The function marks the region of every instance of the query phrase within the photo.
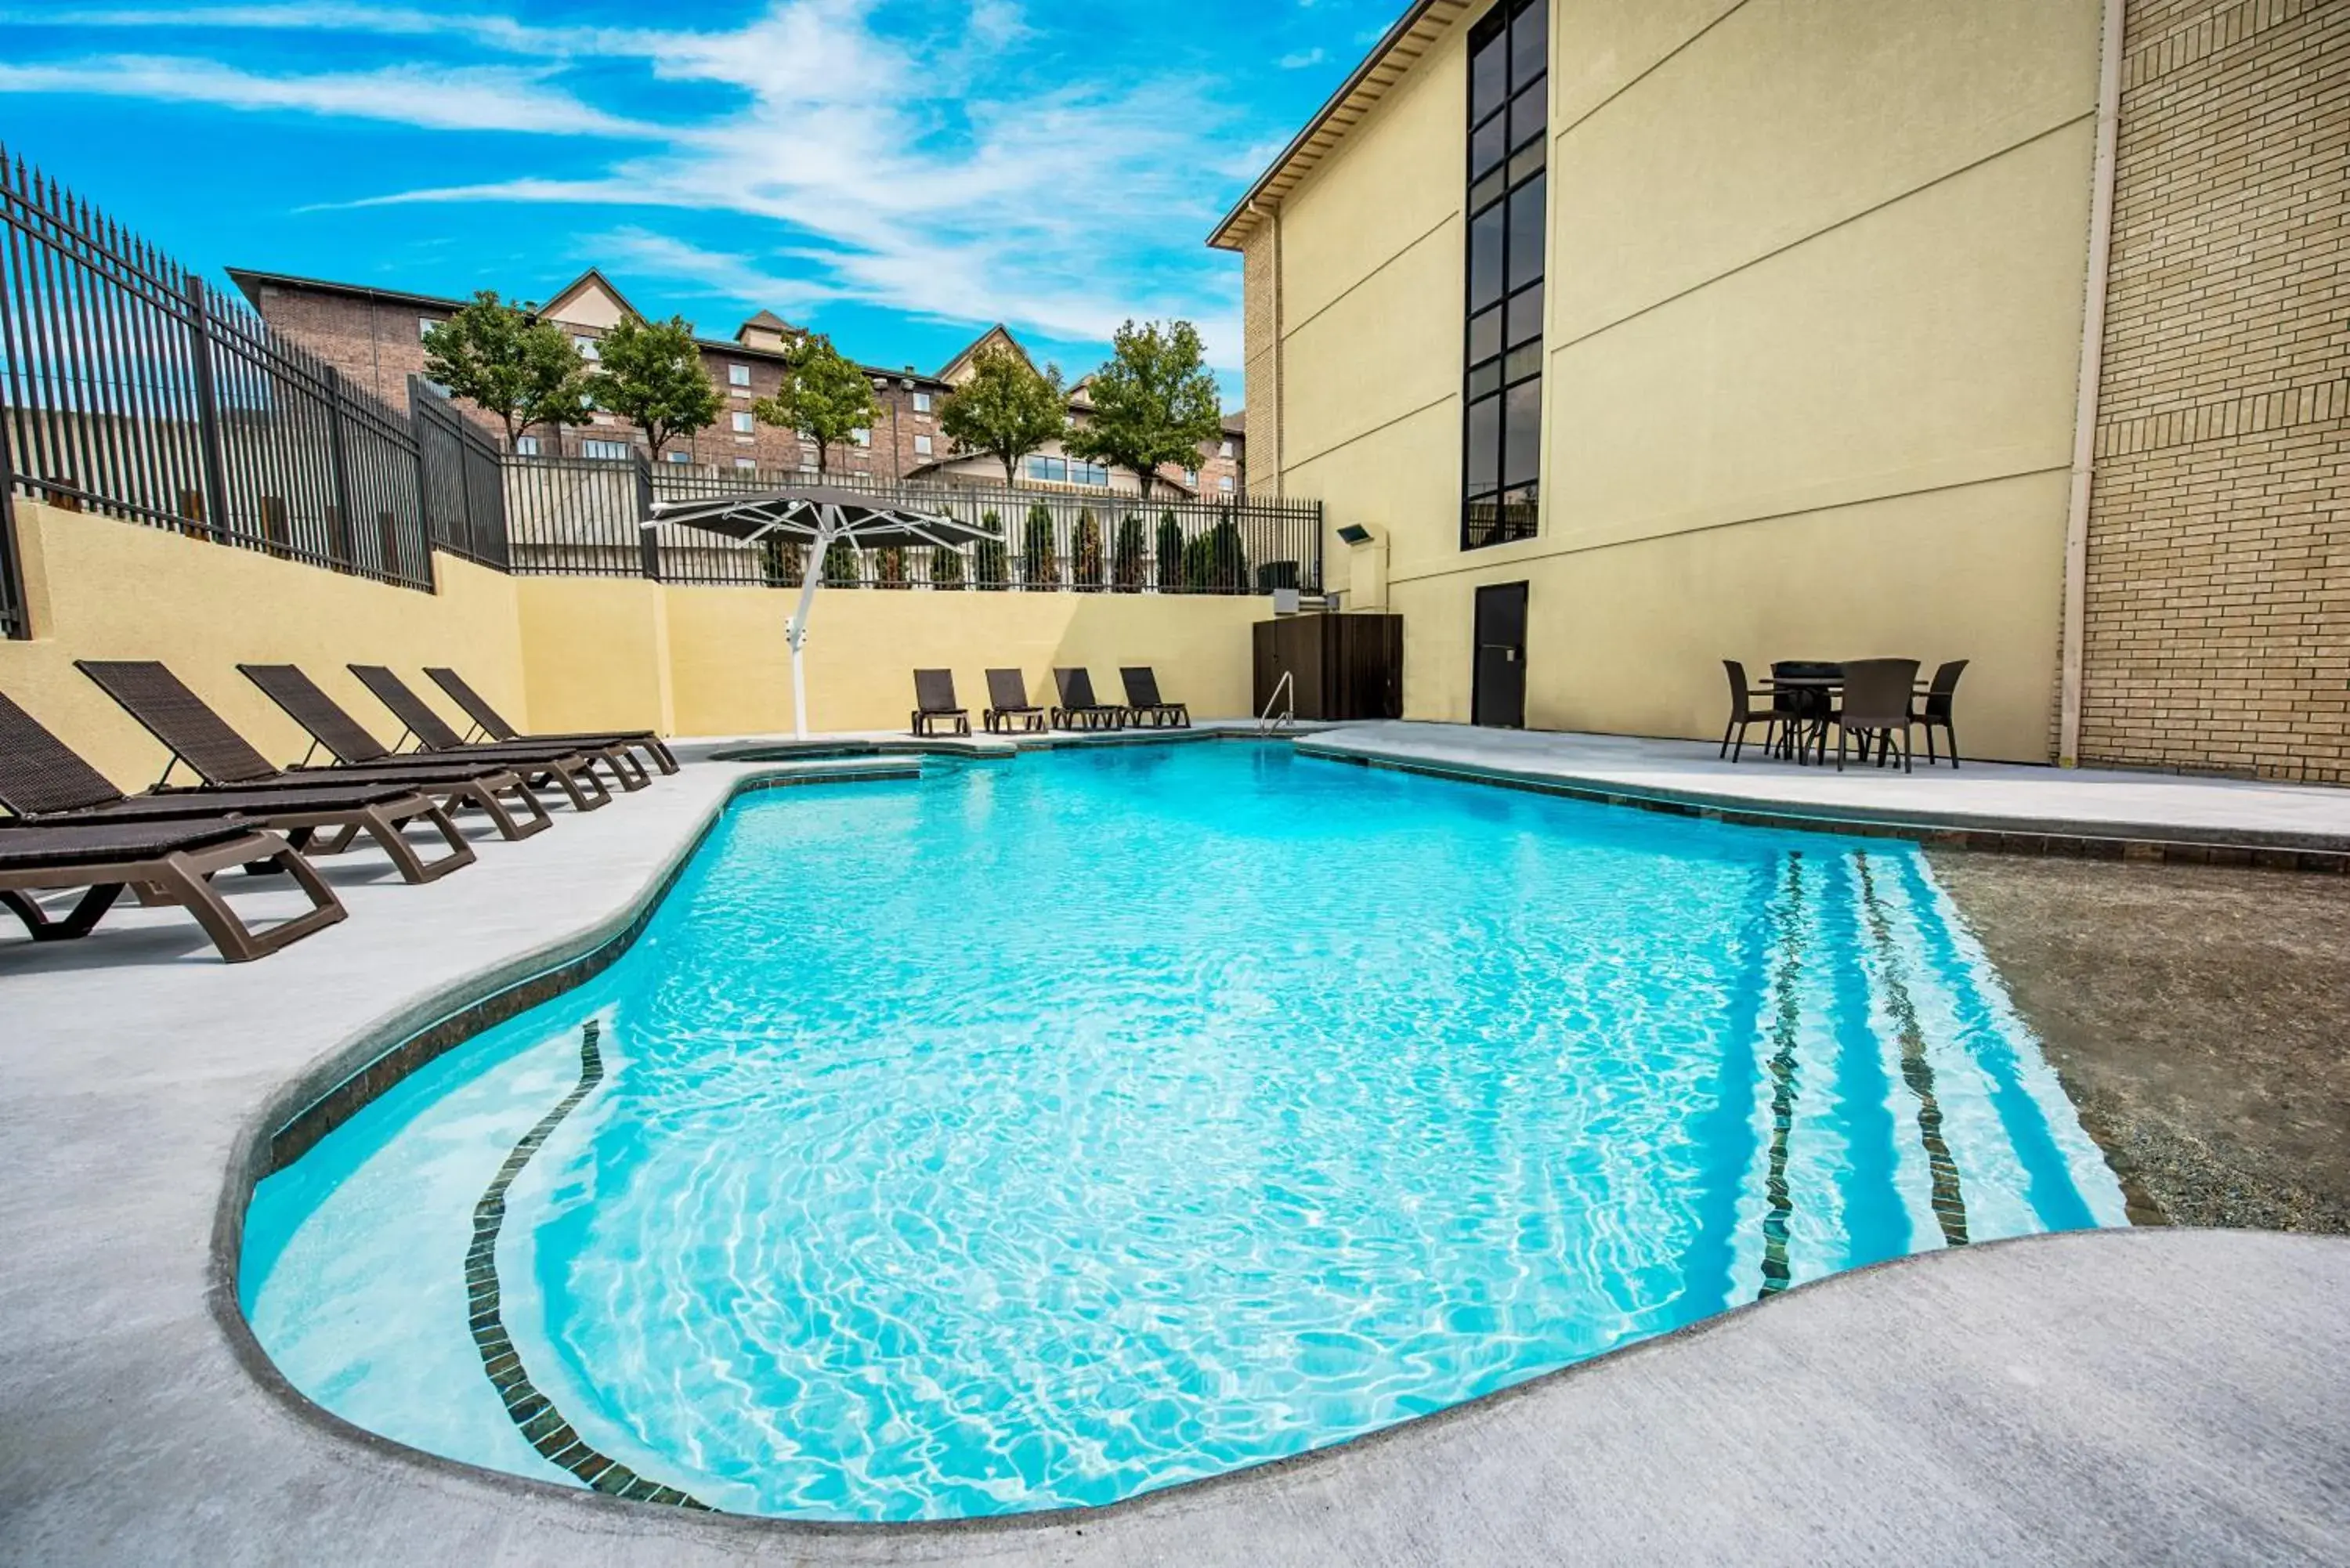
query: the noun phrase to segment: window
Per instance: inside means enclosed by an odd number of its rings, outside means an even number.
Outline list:
[[[628,460],[631,454],[629,442],[598,440],[584,440],[581,444],[581,454],[584,458],[606,460]]]
[[[442,324],[438,319],[427,317],[421,317],[417,319],[420,340],[425,337],[436,327]]]
[[[596,338],[587,336],[575,336],[574,340],[576,348],[583,358],[592,362],[600,360],[600,353]]]
[[[733,467],[738,470],[754,470],[757,465],[755,458],[750,457],[739,456],[733,459]]]
[[[1219,451],[1219,457],[1225,459],[1232,459],[1234,454],[1234,442],[1228,438],[1221,441]]]
[[[666,462],[675,464],[690,464],[692,460],[691,454],[685,451],[669,451],[664,455]]]
[[[871,445],[871,431],[869,428],[854,429],[850,433],[851,441],[856,447],[868,448]]]
[[[932,410],[932,395],[926,391],[916,391],[912,396],[912,409],[916,414],[930,414]]]
[[[914,438],[914,450],[917,455],[926,457],[933,455],[933,438],[928,434],[917,434]]]
[[[1228,474],[1219,477],[1219,488],[1222,493],[1232,493],[1235,489],[1235,481],[1233,476]]]
[[[1187,468],[1183,470],[1184,482],[1187,485],[1196,489],[1199,483],[1199,473],[1197,468]]]
[[[730,386],[736,388],[748,388],[751,384],[751,372],[749,365],[735,363],[730,363],[728,367],[728,381]]]
[[[755,433],[755,419],[752,412],[745,410],[736,410],[732,415],[732,429],[736,434],[748,435]]]
[[[515,441],[515,451],[517,455],[531,456],[540,455],[541,451],[540,439],[535,436],[524,435],[516,438]]]
[[[1546,196],[1547,5],[1536,0],[1504,0],[1474,26],[1470,36],[1469,250],[1465,313],[1462,549],[1534,536],[1538,519]]]
[[[1026,461],[1027,476],[1033,481],[1046,483],[1066,483],[1068,479],[1068,464],[1066,459],[1031,455]]]

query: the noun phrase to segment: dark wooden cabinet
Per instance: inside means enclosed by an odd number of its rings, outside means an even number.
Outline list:
[[[1301,720],[1330,721],[1401,718],[1403,618],[1396,615],[1340,613],[1284,617],[1254,625],[1254,712],[1263,715],[1286,673],[1292,678],[1295,697],[1295,716]]]

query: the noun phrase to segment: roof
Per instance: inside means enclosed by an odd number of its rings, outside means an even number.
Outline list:
[[[1326,156],[1450,27],[1471,9],[1471,0],[1412,0],[1411,4],[1215,228],[1206,243],[1212,248],[1237,250],[1267,205],[1276,206]]]
[[[557,319],[557,308],[591,287],[600,288],[624,314],[642,321],[646,318],[597,267],[590,266],[538,307],[538,315]]]
[[[956,373],[967,366],[992,342],[1000,340],[1033,369],[1037,368],[1024,348],[1002,322],[997,322],[977,337],[946,363],[933,379],[943,382],[951,381]]]

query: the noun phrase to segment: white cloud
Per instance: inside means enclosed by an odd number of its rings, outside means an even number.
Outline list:
[[[1304,68],[1317,65],[1325,58],[1325,51],[1318,47],[1308,50],[1291,53],[1281,57],[1278,63],[1280,68],[1286,70]]]
[[[285,110],[383,120],[435,130],[496,130],[643,138],[668,135],[663,130],[605,113],[544,82],[539,74],[504,67],[434,67],[395,66],[360,72],[274,77],[252,73],[210,60],[148,56],[110,56],[51,64],[0,64],[0,93],[70,93],[211,104],[242,110]]]

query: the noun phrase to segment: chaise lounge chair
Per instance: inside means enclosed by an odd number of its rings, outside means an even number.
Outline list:
[[[1047,728],[1046,711],[1027,701],[1023,673],[1018,669],[989,669],[986,673],[991,706],[983,711],[983,724],[988,732],[1042,732]]]
[[[312,737],[303,761],[279,776],[290,781],[333,780],[352,777],[425,778],[451,774],[476,780],[476,787],[443,802],[453,810],[459,805],[473,805],[488,813],[504,838],[528,837],[552,823],[530,784],[504,763],[436,753],[396,753],[389,750],[295,665],[240,665],[236,668]],[[610,799],[599,786],[594,794],[578,793],[572,797],[576,810],[598,810]],[[497,796],[510,789],[525,815],[515,823]],[[309,763],[323,745],[334,764],[314,768]]]
[[[1121,667],[1120,675],[1127,700],[1127,710],[1130,722],[1144,727],[1191,728],[1187,707],[1184,703],[1166,701],[1161,696],[1151,667]]]
[[[160,662],[81,660],[77,665],[172,753],[160,790],[167,785],[172,769],[183,763],[210,787],[352,790],[368,785],[417,790],[435,797],[448,813],[468,805],[483,810],[505,839],[529,836],[551,825],[545,808],[517,776],[499,767],[442,763],[433,768],[389,767],[313,771],[282,770],[271,763]]]
[[[535,786],[550,782],[562,788],[579,809],[592,809],[579,803],[591,794],[608,794],[594,772],[593,763],[601,760],[626,791],[646,788],[650,780],[625,747],[552,742],[520,741],[469,743],[387,667],[351,664],[347,667],[403,725],[403,732],[393,748],[412,736],[425,753],[460,753],[483,760],[526,764],[522,770]]]
[[[35,942],[77,940],[88,934],[129,887],[148,905],[178,904],[193,915],[226,962],[251,961],[346,918],[347,910],[307,860],[284,838],[232,815],[212,821],[50,826],[21,824],[0,825],[0,903],[18,916]],[[311,909],[257,933],[229,907],[212,879],[230,867],[271,865],[289,874],[311,900]],[[51,919],[30,896],[35,890],[87,889],[64,919]]]
[[[318,828],[338,830],[322,853],[339,853],[362,833],[375,842],[411,884],[432,881],[474,861],[474,852],[442,808],[410,785],[372,784],[338,788],[274,786],[176,790],[132,797],[124,795],[102,774],[5,696],[0,698],[0,804],[30,825],[213,824],[230,815],[255,819],[253,825],[286,833],[292,848],[304,851]],[[404,825],[421,821],[441,834],[451,852],[426,863],[401,834]]]
[[[1127,717],[1124,708],[1099,702],[1095,696],[1088,670],[1082,669],[1055,669],[1054,673],[1060,699],[1050,718],[1053,729],[1095,730],[1121,728]]]
[[[918,703],[911,715],[911,733],[918,737],[935,733],[937,724],[943,720],[952,721],[954,734],[970,735],[969,711],[957,703],[951,670],[916,670],[913,674]]]
[[[663,774],[675,774],[680,766],[664,741],[651,731],[627,731],[550,735],[521,734],[452,668],[425,667],[424,672],[463,711],[484,738],[494,742],[555,742],[590,747],[617,746],[641,752]]]

